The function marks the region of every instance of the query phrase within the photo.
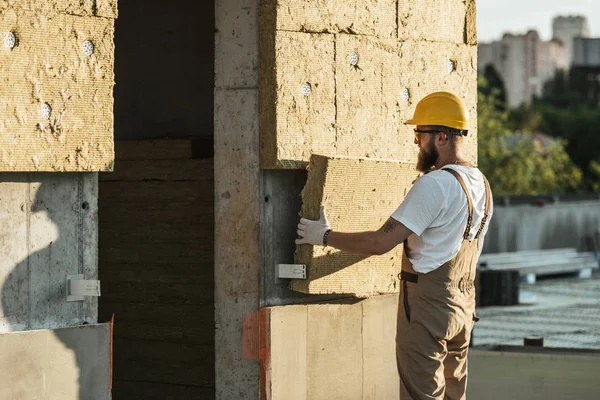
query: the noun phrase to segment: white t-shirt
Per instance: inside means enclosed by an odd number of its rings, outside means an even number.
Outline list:
[[[467,223],[468,209],[468,203],[464,192],[458,181],[451,173],[441,170],[435,170],[421,177],[417,180],[398,209],[391,216],[415,233],[408,238],[407,255],[415,270],[420,273],[427,273],[436,269],[456,256],[460,249]],[[453,169],[459,172],[471,194],[473,205],[473,218],[468,240],[474,239],[479,228],[485,211],[485,184],[482,173],[478,169],[454,164],[443,167]],[[479,238],[479,255],[483,247],[484,236],[487,231],[493,211],[493,199],[490,199],[490,206],[488,219]]]

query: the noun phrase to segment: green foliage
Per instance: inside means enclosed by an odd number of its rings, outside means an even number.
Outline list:
[[[591,82],[584,71],[574,69],[568,74],[562,71],[558,72],[553,80],[546,83],[543,96],[535,100],[531,107],[521,107],[510,112],[510,121],[509,126],[514,130],[522,130],[532,132],[539,131],[564,140],[566,151],[577,167],[582,171],[584,179],[580,190],[587,191],[592,190],[597,192],[600,185],[600,176],[593,168],[593,162],[598,162],[600,145],[600,109],[598,105],[600,97],[600,90],[598,81],[594,78]]]
[[[478,83],[479,88],[478,109],[478,135],[479,167],[488,178],[495,195],[526,194],[532,195],[575,191],[579,189],[582,179],[581,171],[572,162],[565,150],[565,141],[559,140],[546,149],[540,148],[530,133],[522,133],[518,136],[513,135],[509,121],[509,114],[498,100],[496,91],[490,89],[484,77],[480,77]]]
[[[592,185],[592,190],[596,192],[600,192],[600,161],[591,161],[589,167],[589,169],[591,173],[594,177],[595,178],[592,182],[591,187]]]

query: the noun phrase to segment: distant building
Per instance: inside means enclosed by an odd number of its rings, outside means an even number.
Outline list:
[[[530,104],[534,96],[540,96],[545,82],[552,79],[556,71],[567,67],[563,43],[558,40],[552,40],[547,42],[541,41],[536,30],[531,30],[524,35],[505,34],[501,40],[490,43],[480,43],[478,50],[478,70],[483,71],[487,65],[492,65],[504,80],[508,106],[517,107],[523,104]]]
[[[573,44],[573,54],[572,67],[581,68],[589,68],[596,69],[600,68],[600,38],[575,38]]]
[[[553,19],[553,37],[563,42],[565,50],[567,65],[570,66],[573,59],[573,40],[576,38],[586,38],[590,36],[590,31],[587,18],[583,16],[560,16]]]

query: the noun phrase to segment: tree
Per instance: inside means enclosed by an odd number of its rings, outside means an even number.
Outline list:
[[[479,88],[484,94],[489,96],[493,94],[498,101],[496,103],[496,107],[500,107],[502,109],[506,109],[506,103],[507,99],[505,86],[504,81],[493,65],[489,64],[485,66],[483,76],[488,85],[486,85]]]
[[[480,77],[478,81],[478,131],[479,167],[488,178],[495,195],[527,194],[534,195],[574,191],[580,188],[582,177],[581,171],[572,162],[565,150],[565,142],[559,139],[547,148],[540,148],[531,133],[525,131],[515,136],[509,128],[509,113],[498,107],[499,102],[496,91],[490,89],[484,77]]]

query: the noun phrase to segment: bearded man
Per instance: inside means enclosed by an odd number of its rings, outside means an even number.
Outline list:
[[[493,211],[492,194],[488,183],[481,171],[467,161],[462,149],[463,137],[468,135],[469,119],[465,104],[456,95],[446,92],[434,92],[418,102],[413,118],[406,123],[414,126],[415,144],[420,147],[416,169],[424,173],[415,183],[404,200],[383,226],[377,231],[346,233],[331,230],[322,205],[320,221],[313,221],[302,218],[299,223],[297,244],[324,245],[354,254],[381,255],[404,243],[397,325],[396,350],[398,371],[400,375],[400,395],[402,400],[457,400],[466,398],[467,376],[467,358],[472,328],[476,320],[474,283],[477,263]]]

